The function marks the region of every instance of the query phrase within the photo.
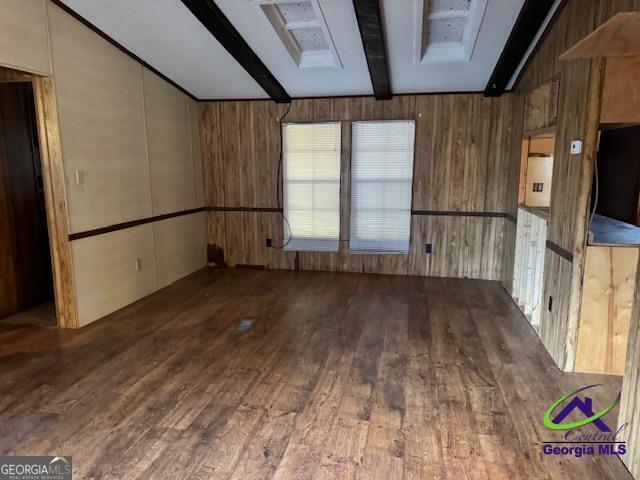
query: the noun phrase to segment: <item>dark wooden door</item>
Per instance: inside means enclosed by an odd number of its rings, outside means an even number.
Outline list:
[[[0,318],[53,298],[52,277],[41,167],[35,119],[35,110],[31,83],[5,83],[0,85]]]

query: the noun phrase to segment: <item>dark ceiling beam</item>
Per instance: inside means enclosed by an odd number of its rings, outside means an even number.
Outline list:
[[[389,100],[392,96],[384,37],[381,19],[380,4],[379,0],[353,0],[354,7],[366,57],[375,96],[377,100]]]
[[[254,79],[273,100],[278,103],[291,103],[291,97],[246,42],[224,14],[212,0],[182,0],[183,3],[202,24],[216,39]]]
[[[497,63],[485,90],[485,96],[490,97],[501,96],[505,91],[510,81],[548,15],[556,0],[526,0],[513,28],[503,51]]]

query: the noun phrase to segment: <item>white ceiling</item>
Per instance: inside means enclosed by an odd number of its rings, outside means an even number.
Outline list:
[[[415,16],[414,12],[415,0],[383,0],[382,2],[392,89],[394,93],[448,92],[461,91],[484,91],[490,77],[523,5],[525,0],[489,0],[480,28],[476,44],[469,62],[416,63],[415,52]],[[457,0],[447,0],[455,4]]]
[[[216,0],[216,3],[249,45],[292,97],[351,95],[369,95],[373,93],[368,69],[353,5],[351,0],[319,0],[320,7],[343,67],[299,68],[274,30],[267,18],[262,12],[260,5],[251,0]]]
[[[179,0],[61,0],[69,7],[128,49],[200,99],[267,98],[266,93],[258,85]],[[371,82],[353,6],[352,0],[317,0],[339,61],[337,66],[300,68],[256,0],[216,0],[216,3],[267,67],[292,97],[310,97],[373,94]],[[382,0],[383,24],[393,93],[414,93],[468,91],[483,91],[525,0],[488,0],[470,61],[429,62],[419,61],[416,54],[416,30],[420,24],[415,19],[417,0]],[[450,3],[452,9],[469,0],[434,0],[440,9]]]
[[[265,92],[222,46],[214,39],[210,33],[179,0],[61,0],[70,8],[136,55],[198,98],[268,98]]]

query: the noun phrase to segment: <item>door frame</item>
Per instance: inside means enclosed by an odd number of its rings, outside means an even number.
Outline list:
[[[33,87],[35,108],[45,196],[45,205],[49,238],[57,326],[61,328],[78,328],[77,303],[68,221],[65,179],[54,80],[53,78],[7,69],[0,67],[0,82],[31,82]]]

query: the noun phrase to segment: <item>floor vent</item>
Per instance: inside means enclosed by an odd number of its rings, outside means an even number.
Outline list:
[[[255,320],[251,319],[244,319],[240,321],[238,325],[237,330],[239,333],[245,333],[249,331],[253,325]]]

